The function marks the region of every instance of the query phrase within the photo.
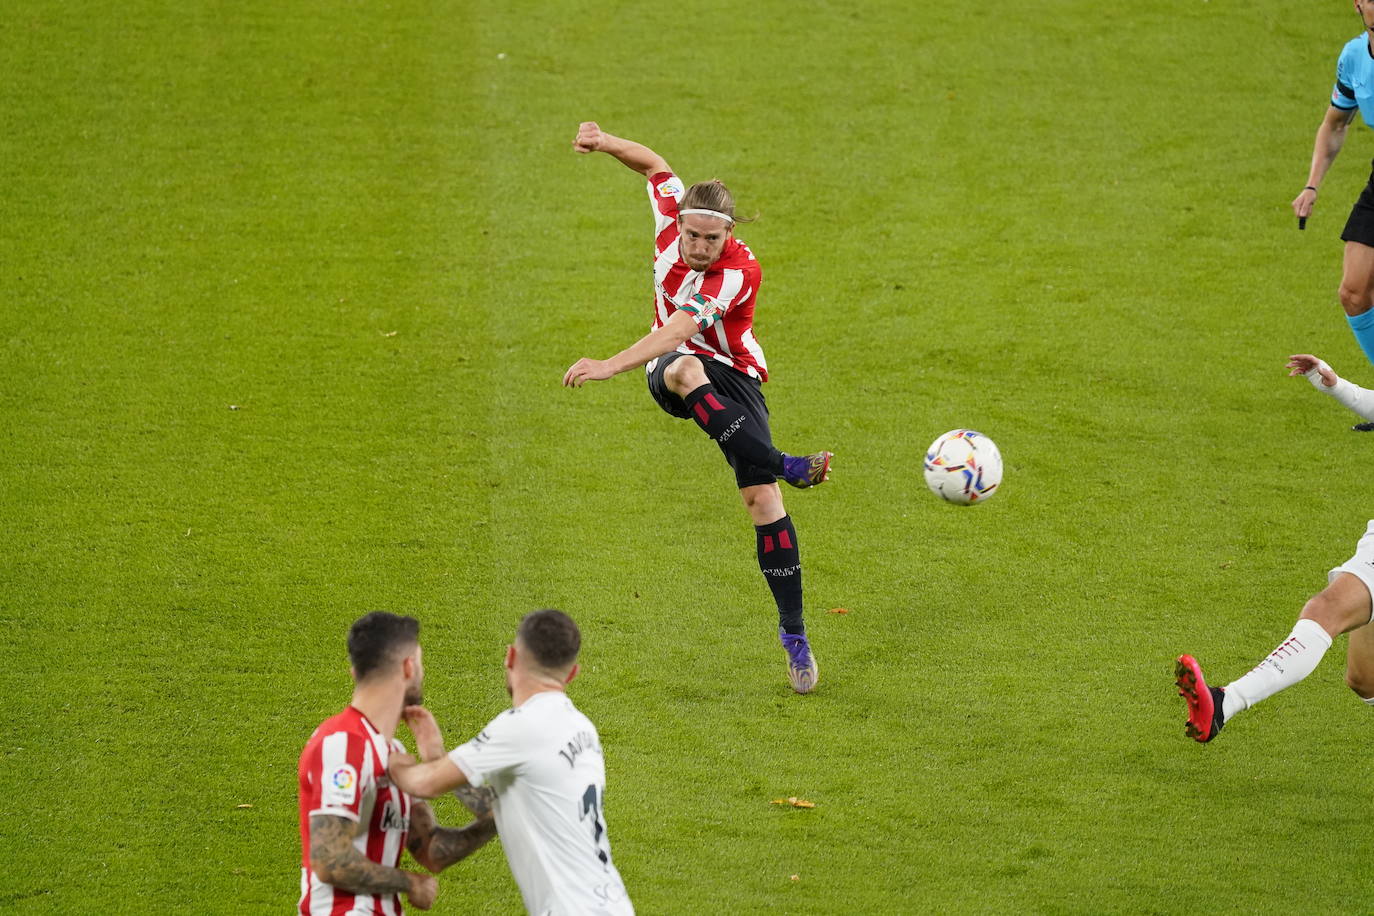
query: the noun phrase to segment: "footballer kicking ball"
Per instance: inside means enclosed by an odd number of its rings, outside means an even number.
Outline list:
[[[1002,479],[1003,463],[998,447],[990,438],[974,430],[956,429],[942,435],[933,442],[927,451],[924,463],[924,476],[930,490],[945,500],[956,504],[967,505],[986,500],[995,493]]]

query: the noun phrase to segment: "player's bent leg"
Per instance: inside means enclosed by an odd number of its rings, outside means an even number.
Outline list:
[[[670,390],[680,397],[685,398],[687,394],[700,387],[710,383],[702,364],[697,358],[676,358],[664,371],[664,381]]]

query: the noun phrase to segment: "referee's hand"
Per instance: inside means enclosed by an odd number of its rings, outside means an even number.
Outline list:
[[[1299,222],[1299,229],[1304,229],[1307,218],[1311,215],[1317,196],[1317,191],[1309,186],[1304,188],[1292,202],[1292,208]]]

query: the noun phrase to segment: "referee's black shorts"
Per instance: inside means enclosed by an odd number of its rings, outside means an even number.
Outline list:
[[[1374,170],[1372,170],[1370,179],[1353,207],[1341,236],[1343,241],[1360,243],[1374,248]]]
[[[679,419],[692,419],[682,399],[667,387],[664,377],[666,368],[680,358],[697,359],[702,365],[708,379],[718,392],[740,404],[757,424],[763,436],[771,444],[768,409],[758,380],[716,360],[674,351],[651,362],[647,372],[648,388],[654,399],[664,411]],[[739,488],[774,483],[778,479],[770,470],[736,459],[722,447],[722,451],[735,473],[737,484]]]

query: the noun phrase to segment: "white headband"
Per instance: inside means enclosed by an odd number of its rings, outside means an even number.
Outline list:
[[[734,219],[725,213],[710,209],[693,208],[679,211],[680,216],[696,214],[721,219],[732,225],[735,223]]]

